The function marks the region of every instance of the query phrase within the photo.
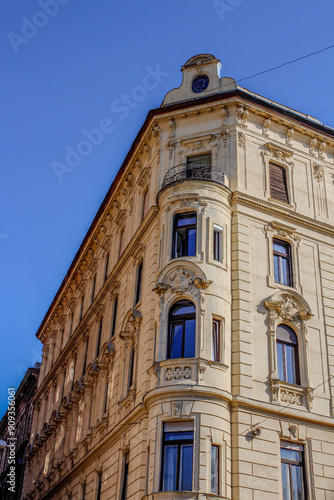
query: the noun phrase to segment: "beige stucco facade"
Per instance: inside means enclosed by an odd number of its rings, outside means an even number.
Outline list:
[[[303,446],[304,499],[334,500],[334,221],[334,132],[320,122],[241,89],[231,78],[218,78],[219,62],[213,56],[203,55],[190,59],[183,68],[183,85],[167,94],[161,107],[149,113],[37,333],[44,347],[24,489],[26,498],[121,500],[126,482],[128,500],[185,498],[196,499],[270,500],[283,498],[280,447],[283,442]],[[164,429],[193,429],[192,491],[165,491],[161,478],[163,470]],[[171,311],[179,301],[191,301],[195,308],[194,357],[170,357]],[[292,383],[279,376],[277,328],[284,323],[296,336],[298,383]],[[196,249],[193,255],[174,256],[176,216],[187,213],[196,215]],[[275,281],[274,241],[282,241],[290,250],[292,280],[288,285]],[[270,164],[284,168],[288,203],[272,197]],[[187,158],[211,154],[211,167],[187,176]],[[219,449],[217,491],[212,492],[212,445]],[[196,94],[191,89],[195,77],[204,74],[210,79],[206,89]],[[213,360],[213,321],[219,324],[219,351]],[[214,248],[214,231],[219,233],[219,258]]]

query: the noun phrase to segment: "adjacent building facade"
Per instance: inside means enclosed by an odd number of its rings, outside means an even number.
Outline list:
[[[22,490],[26,464],[25,459],[29,450],[29,445],[33,415],[33,399],[37,389],[40,367],[40,363],[35,363],[34,367],[28,369],[19,386],[15,392],[15,388],[9,388],[10,403],[12,408],[10,420],[8,417],[8,410],[0,421],[0,438],[2,442],[0,449],[0,499],[5,500],[22,499]]]
[[[119,171],[37,333],[44,347],[24,488],[24,498],[116,500],[216,499],[250,500],[305,499],[330,500],[334,498],[334,244],[334,131],[320,122],[238,87],[234,79],[219,76],[220,61],[207,53],[191,58],[182,68],[183,84],[166,95],[161,107],[150,111]]]

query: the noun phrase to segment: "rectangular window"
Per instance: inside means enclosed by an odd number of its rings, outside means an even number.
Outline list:
[[[196,256],[196,239],[197,217],[196,212],[187,212],[189,213],[178,214],[174,216],[173,233],[173,241],[172,258],[176,258],[186,256]]]
[[[98,473],[97,490],[96,500],[100,500],[101,498],[102,482],[102,473],[100,473],[99,475]]]
[[[199,168],[203,166],[210,166],[211,164],[211,153],[206,154],[198,155],[187,157],[187,169],[190,169],[198,167]]]
[[[221,321],[216,319],[213,319],[212,324],[212,360],[218,362],[222,361],[221,360]]]
[[[87,338],[85,349],[84,363],[83,365],[82,376],[84,376],[86,369],[87,364],[88,348],[89,341]]]
[[[94,276],[92,280],[91,297],[91,303],[93,302],[95,295],[96,280],[96,276]]]
[[[104,282],[107,280],[108,276],[109,259],[109,252],[106,257],[105,263],[105,267]]]
[[[304,449],[303,445],[295,443],[286,442],[282,441],[281,444],[281,464],[282,478],[283,500],[307,500],[306,482],[304,456]]]
[[[74,316],[72,312],[70,319],[69,330],[69,337],[71,337],[73,328],[73,318]]]
[[[142,277],[142,273],[143,263],[141,262],[138,268],[137,274],[136,293],[135,301],[135,305],[139,302],[141,294]]]
[[[144,219],[147,213],[148,209],[148,189],[147,189],[144,194],[143,197],[143,203],[142,216],[142,220]]]
[[[213,238],[213,259],[217,261],[222,262],[222,242],[223,230],[220,226],[214,225]]]
[[[193,422],[176,422],[174,423],[165,423],[164,428],[162,450],[162,460],[161,491],[192,491],[193,463]]]
[[[102,329],[103,321],[101,320],[99,325],[99,329],[98,334],[96,348],[96,354],[95,358],[97,358],[99,354],[100,350],[101,339],[102,333]]]
[[[292,271],[291,245],[287,242],[273,238],[273,248],[274,270],[274,274],[275,282],[285,285],[289,286],[293,286]]]
[[[269,164],[270,178],[270,193],[272,198],[288,203],[289,203],[286,178],[286,171],[284,167],[271,163]]]
[[[118,298],[117,296],[114,302],[114,305],[113,316],[111,330],[111,337],[114,337],[115,333],[116,326],[117,314]]]
[[[124,457],[123,476],[122,487],[121,496],[121,500],[126,500],[127,498],[127,488],[128,482],[129,462],[129,453],[130,452],[126,453]]]
[[[65,329],[62,329],[61,332],[60,344],[60,348],[59,352],[61,352],[63,347],[64,330]]]
[[[124,230],[122,230],[120,234],[119,245],[119,258],[122,255],[124,247]]]
[[[105,383],[105,389],[104,400],[103,409],[103,413],[104,415],[108,408],[108,400],[109,384],[109,380],[107,375],[107,379]]]
[[[218,495],[219,493],[219,446],[215,445],[212,445],[211,448],[211,492]]]
[[[80,322],[83,316],[83,312],[84,300],[84,295],[81,297],[80,308],[79,320]]]

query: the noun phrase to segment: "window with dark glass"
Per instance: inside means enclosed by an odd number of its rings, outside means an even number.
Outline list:
[[[109,251],[106,257],[105,263],[105,267],[104,282],[107,280],[108,276],[109,259]]]
[[[286,442],[281,442],[281,464],[282,480],[283,500],[306,500],[307,498],[306,479],[304,457],[304,448],[301,444]]]
[[[173,227],[173,241],[172,258],[176,258],[186,256],[196,256],[196,235],[197,217],[196,212],[189,212],[187,213],[178,214],[174,216]]]
[[[187,157],[187,170],[192,170],[190,169],[196,168],[207,167],[211,165],[211,153],[206,154],[198,155]]]
[[[135,352],[134,348],[132,348],[130,353],[129,362],[128,384],[128,391],[130,390],[133,384],[134,380],[134,368],[135,356]]]
[[[102,473],[101,473],[98,475],[97,490],[96,500],[100,500],[101,498],[102,481]]]
[[[99,357],[97,356],[99,355],[101,342],[102,330],[103,321],[101,320],[99,324],[99,328],[98,333],[96,347],[96,353],[95,358]]]
[[[288,203],[289,203],[286,175],[286,171],[284,167],[271,163],[269,164],[270,176],[270,193],[272,198]]]
[[[215,445],[212,445],[211,448],[211,492],[218,495],[219,493],[219,446]]]
[[[212,324],[212,360],[218,362],[220,362],[221,354],[221,344],[220,340],[221,334],[221,321],[217,319],[213,319]]]
[[[281,381],[293,384],[300,384],[299,374],[298,351],[298,342],[296,334],[289,326],[283,324],[279,324],[276,330],[277,363],[278,367],[278,375]]]
[[[87,362],[88,350],[89,341],[87,338],[85,349],[84,363],[83,365],[82,376],[84,376],[86,369]]]
[[[196,319],[196,310],[194,304],[190,301],[184,300],[178,302],[172,306],[169,315],[169,329],[168,342],[167,357],[168,359],[177,358],[189,358],[195,356],[195,341]]]
[[[122,487],[121,494],[121,500],[126,500],[127,498],[128,475],[129,469],[129,452],[124,455],[123,475]]]
[[[91,303],[93,302],[95,295],[96,278],[96,277],[95,275],[92,281],[91,296]]]
[[[70,319],[69,332],[69,336],[70,338],[73,332],[73,320],[74,316],[72,312]]]
[[[123,252],[124,240],[124,230],[122,230],[120,234],[119,245],[119,256],[121,256]]]
[[[111,336],[112,338],[115,334],[116,325],[117,315],[118,298],[117,296],[114,302],[114,305],[113,316],[111,330]]]
[[[84,295],[81,297],[80,306],[79,320],[80,322],[83,316],[83,312],[84,300]]]
[[[143,200],[142,217],[142,221],[147,213],[148,209],[148,189],[147,189],[144,194],[143,196]]]
[[[162,491],[192,491],[193,463],[193,426],[192,422],[179,422],[177,423],[165,423],[164,428],[162,448],[162,459],[161,488]]]
[[[82,494],[81,496],[82,500],[85,500],[86,490],[86,484],[85,482],[82,486]]]
[[[213,256],[214,260],[221,262],[222,262],[222,239],[223,231],[221,227],[216,225],[214,225],[213,238]]]
[[[107,410],[108,406],[108,400],[109,384],[109,380],[107,376],[107,379],[105,383],[104,404],[103,402],[103,412],[104,414]]]
[[[291,246],[288,242],[274,238],[273,241],[273,247],[274,269],[274,274],[275,282],[285,285],[289,286],[293,286],[292,269]]]
[[[137,274],[136,291],[135,304],[137,304],[139,302],[141,294],[142,278],[142,274],[143,264],[142,261],[138,267]]]

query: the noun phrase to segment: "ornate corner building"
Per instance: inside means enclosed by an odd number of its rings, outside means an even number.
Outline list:
[[[205,53],[190,59],[182,68],[183,84],[166,95],[161,107],[150,111],[115,179],[37,333],[44,349],[24,486],[24,499],[151,500],[184,499],[283,500],[332,499],[334,488],[334,184],[334,130],[312,118],[240,88],[232,78],[219,78],[220,61]]]

